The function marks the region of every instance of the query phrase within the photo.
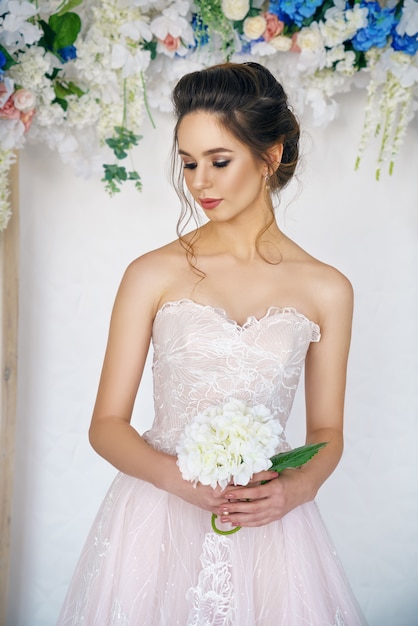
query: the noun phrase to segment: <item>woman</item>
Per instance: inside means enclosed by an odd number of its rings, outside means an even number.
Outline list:
[[[82,554],[60,618],[59,624],[162,626],[220,625],[225,626],[356,626],[364,622],[313,501],[320,486],[334,470],[342,454],[344,393],[352,314],[352,288],[343,274],[311,257],[277,228],[271,197],[290,181],[298,161],[299,128],[282,88],[266,68],[254,63],[220,65],[182,77],[173,93],[176,117],[174,152],[181,164],[177,188],[183,203],[182,221],[189,222],[189,209],[199,205],[208,219],[203,226],[134,261],[125,273],[115,301],[105,359],[90,429],[90,441],[95,450],[120,470],[102,506]],[[182,479],[175,452],[184,427],[198,414],[233,397],[251,405],[265,405],[285,427],[303,365],[306,389],[306,443],[328,442],[305,466],[278,474],[268,470],[254,474],[248,486],[228,485],[224,490]],[[151,339],[154,350],[155,419],[151,430],[141,436],[129,423]],[[211,531],[211,512],[225,528],[242,528],[228,537]],[[283,437],[280,450],[289,449]]]

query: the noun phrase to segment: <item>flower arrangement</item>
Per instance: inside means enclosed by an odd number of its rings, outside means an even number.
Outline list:
[[[264,64],[283,81],[298,113],[310,106],[315,124],[326,124],[337,116],[336,96],[354,87],[367,88],[368,100],[363,134],[360,141],[358,163],[372,135],[381,135],[377,166],[377,178],[386,162],[391,170],[408,125],[417,108],[418,80],[418,0],[313,0],[88,0],[0,0],[0,229],[6,226],[9,215],[6,179],[15,152],[24,146],[26,139],[44,142],[80,175],[87,176],[101,172],[108,192],[116,193],[127,179],[140,189],[142,183],[131,159],[131,149],[139,142],[145,114],[151,116],[151,109],[171,110],[170,95],[175,83],[183,74],[224,60],[243,61],[253,60]]]
[[[283,429],[280,423],[264,405],[249,406],[239,399],[231,398],[222,405],[211,407],[196,415],[191,423],[187,425],[176,449],[177,455],[177,462],[183,478],[197,484],[210,485],[214,489],[218,486],[223,490],[228,484],[247,485],[255,473],[268,469],[280,472],[287,468],[301,466],[311,458],[325,443],[309,445],[274,455],[280,443]],[[212,514],[212,529],[219,534],[231,534],[238,531],[240,527],[225,531],[219,530],[215,525],[216,515]]]

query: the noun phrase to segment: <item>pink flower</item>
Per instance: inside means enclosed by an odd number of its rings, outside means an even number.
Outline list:
[[[264,40],[267,42],[271,41],[272,38],[279,35],[283,32],[284,26],[284,22],[280,21],[276,15],[271,13],[264,13],[263,16],[266,21],[267,25],[263,35]]]
[[[296,52],[300,53],[301,52],[301,48],[298,43],[298,32],[292,35],[292,45],[290,49],[292,52]]]
[[[17,90],[13,95],[14,106],[19,110],[26,113],[34,109],[35,101],[35,97],[33,93],[26,89],[21,88]]]
[[[35,114],[35,109],[31,109],[30,111],[26,112],[21,112],[20,119],[20,121],[24,124],[25,130],[25,132],[27,132],[31,126],[32,120]]]
[[[173,52],[174,52],[179,49],[180,45],[181,45],[181,41],[180,37],[174,37],[170,34],[167,34],[164,40],[160,42],[165,46],[168,51]]]
[[[19,120],[24,125],[24,132],[28,131],[35,113],[35,97],[29,90],[23,89],[19,89],[11,95],[2,107],[0,107],[0,119]],[[0,94],[5,91],[0,82]]]
[[[20,119],[20,112],[17,108],[16,110],[13,99],[13,94],[0,109],[0,118],[5,119]]]

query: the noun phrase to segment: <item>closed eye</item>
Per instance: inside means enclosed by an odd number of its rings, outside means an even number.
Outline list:
[[[220,168],[226,167],[230,162],[230,160],[221,160],[217,161],[213,161],[212,165],[215,167]]]
[[[196,168],[197,166],[197,164],[193,162],[189,162],[191,163],[184,163],[184,169],[188,169],[192,170]]]

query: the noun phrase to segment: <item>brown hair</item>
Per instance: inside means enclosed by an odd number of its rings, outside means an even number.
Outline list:
[[[298,161],[300,131],[298,121],[289,106],[287,97],[283,88],[267,68],[255,62],[233,63],[228,62],[188,74],[182,77],[174,88],[172,98],[177,122],[174,130],[172,179],[176,191],[182,202],[182,210],[178,224],[178,235],[187,226],[192,218],[199,226],[199,221],[192,203],[184,185],[183,172],[177,153],[177,134],[180,123],[187,114],[198,111],[204,111],[215,115],[223,127],[233,134],[240,142],[247,146],[256,158],[263,161],[269,165],[269,186],[271,194],[280,190],[292,179]],[[277,169],[272,168],[268,152],[279,143],[283,143],[283,153],[281,161]],[[257,241],[274,220],[273,210],[271,222],[258,236]],[[189,248],[189,253],[193,258],[193,252]]]

